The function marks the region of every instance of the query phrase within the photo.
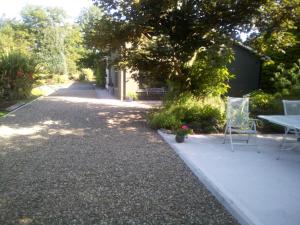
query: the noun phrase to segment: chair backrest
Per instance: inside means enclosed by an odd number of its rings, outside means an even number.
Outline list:
[[[248,97],[244,98],[240,98],[228,97],[227,102],[227,109],[226,113],[227,123],[231,123],[229,124],[233,127],[243,128],[247,128],[249,125],[249,99]]]
[[[284,112],[285,115],[300,115],[300,100],[283,100]]]

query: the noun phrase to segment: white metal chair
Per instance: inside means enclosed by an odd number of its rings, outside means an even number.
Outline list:
[[[231,150],[234,151],[233,145],[245,145],[245,143],[239,142],[233,142],[232,134],[234,133],[248,135],[248,138],[245,140],[239,140],[241,141],[245,141],[248,145],[249,143],[250,137],[251,135],[255,135],[255,137],[257,133],[256,128],[256,124],[255,120],[249,118],[249,99],[248,97],[242,98],[238,98],[228,97],[227,103],[226,118],[226,126],[224,136],[223,145],[226,141],[227,134],[229,134],[229,137],[231,146]]]
[[[284,114],[287,115],[300,115],[300,100],[282,100],[284,109]],[[296,139],[298,139],[298,135],[300,132],[300,130],[296,130],[288,128],[285,128],[285,133],[283,137],[282,144],[281,142],[281,146],[283,149],[286,142],[286,140],[288,133],[290,133],[295,134],[296,138]]]

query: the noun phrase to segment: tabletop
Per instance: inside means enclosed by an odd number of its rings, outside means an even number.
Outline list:
[[[258,118],[264,119],[270,122],[286,127],[294,129],[300,129],[300,115],[259,115]]]

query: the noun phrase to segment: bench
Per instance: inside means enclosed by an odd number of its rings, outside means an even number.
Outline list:
[[[162,99],[162,98],[167,92],[165,88],[146,88],[144,89],[140,89],[136,91],[137,94],[139,99],[144,100],[155,100]]]

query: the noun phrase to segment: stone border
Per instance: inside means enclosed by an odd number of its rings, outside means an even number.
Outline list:
[[[60,86],[56,88],[53,88],[51,92],[47,93],[47,95],[43,95],[36,98],[31,101],[25,103],[16,108],[11,111],[10,111],[6,114],[0,117],[0,120],[8,116],[9,116],[18,110],[23,108],[27,106],[28,105],[29,105],[38,100],[42,99],[42,98],[50,95],[57,91],[61,88],[63,87]]]

